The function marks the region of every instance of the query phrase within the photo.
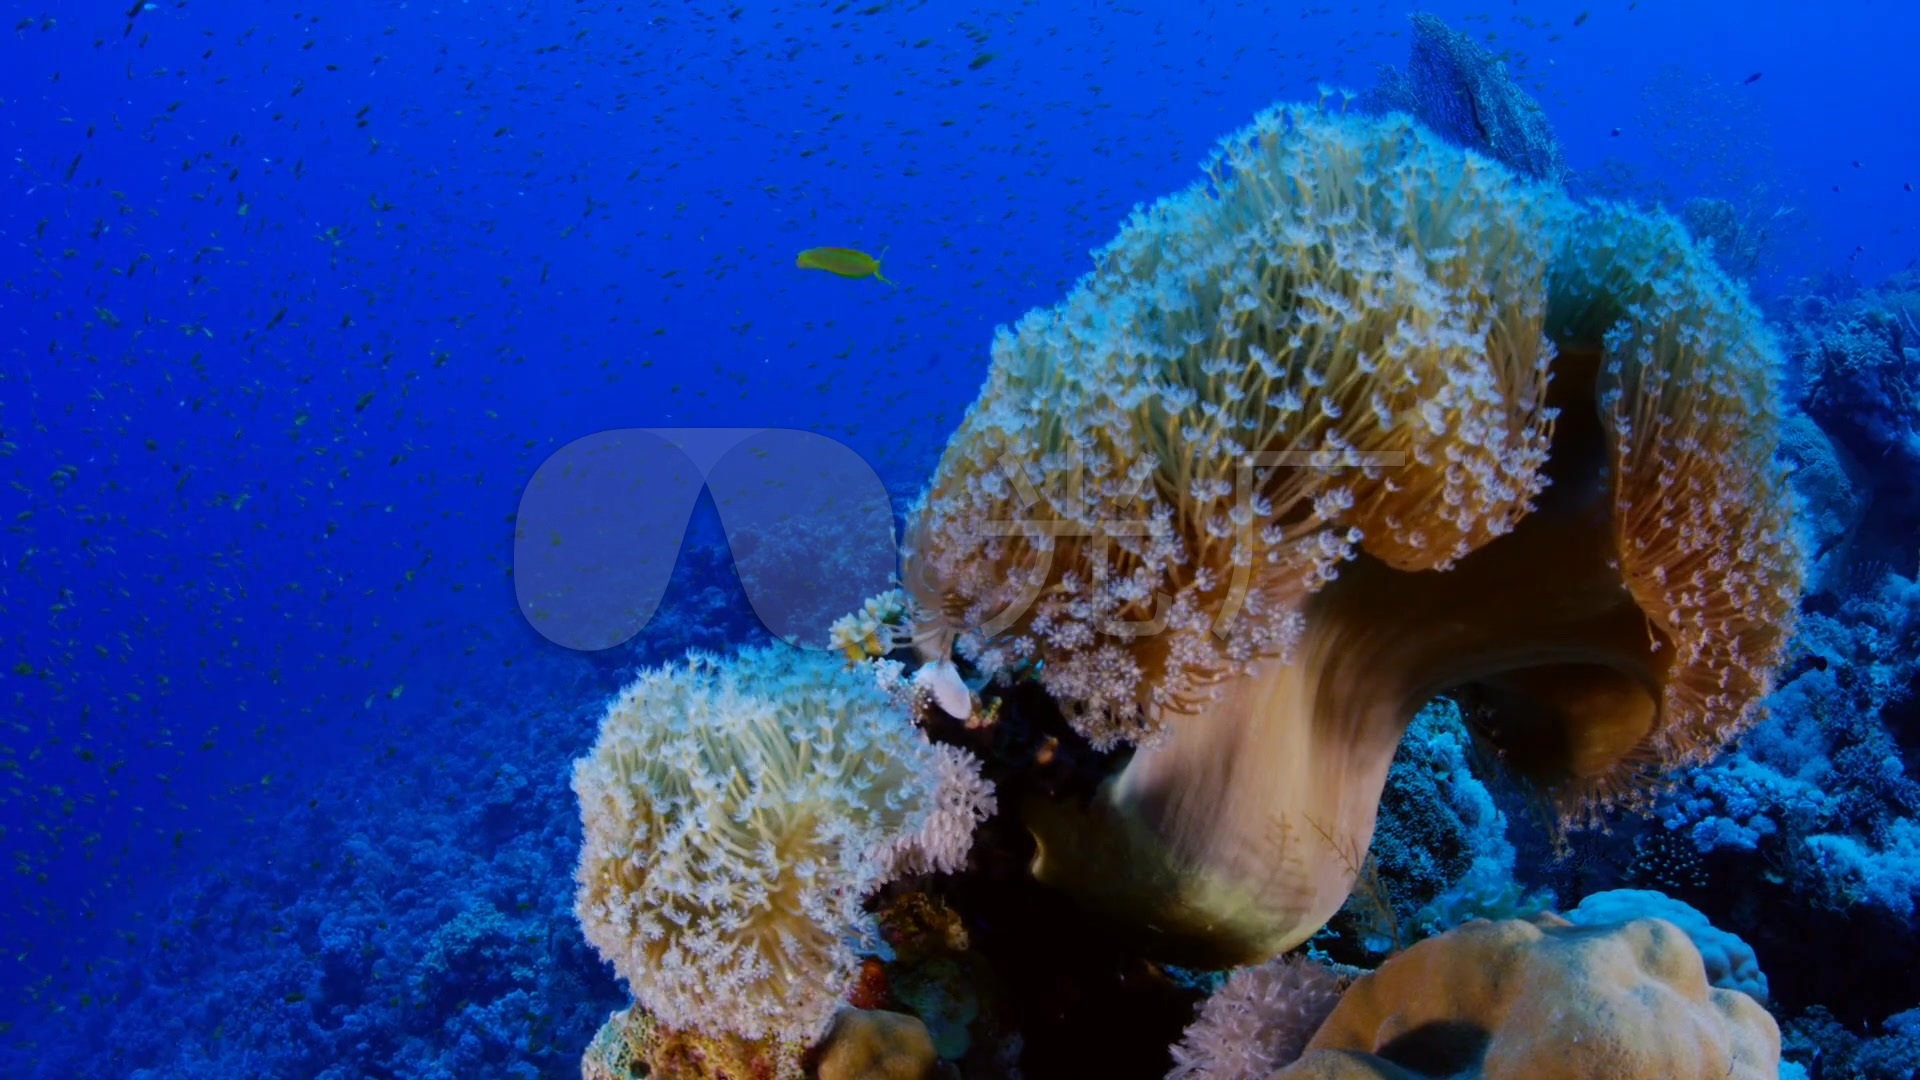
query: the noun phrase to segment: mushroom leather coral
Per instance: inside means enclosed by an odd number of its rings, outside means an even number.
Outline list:
[[[1141,744],[1093,806],[1035,806],[1036,873],[1153,935],[1169,958],[1247,963],[1302,942],[1340,906],[1365,855],[1391,755],[1417,708],[1439,692],[1460,693],[1492,747],[1578,819],[1641,792],[1655,768],[1704,758],[1752,720],[1789,633],[1802,577],[1785,484],[1774,464],[1776,351],[1750,304],[1671,219],[1610,205],[1585,205],[1442,142],[1402,115],[1370,120],[1281,107],[1224,141],[1201,184],[1135,214],[1065,301],[998,335],[986,386],[949,445],[911,528],[906,583],[952,644],[989,673],[1034,673],[1095,745]]]
[[[701,1032],[808,1045],[824,1032],[859,970],[851,942],[874,932],[864,897],[903,872],[956,869],[965,863],[975,823],[993,811],[992,791],[965,750],[931,744],[869,676],[828,655],[779,646],[745,650],[728,661],[693,653],[684,664],[646,671],[610,703],[592,752],[575,762],[572,785],[579,800],[584,839],[577,871],[576,913],[586,937],[626,981],[651,1018],[678,1033]]]
[[[1742,992],[1709,987],[1700,955],[1683,930],[1659,918],[1579,928],[1553,915],[1528,920],[1476,921],[1411,947],[1352,985],[1296,1062],[1272,1075],[1271,1080],[1771,1080],[1779,1074],[1780,1036],[1776,1023],[1763,1007]]]

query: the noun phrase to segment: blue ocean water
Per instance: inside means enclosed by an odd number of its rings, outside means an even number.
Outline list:
[[[872,465],[903,515],[982,386],[994,329],[1065,295],[1133,207],[1192,184],[1214,141],[1275,101],[1327,101],[1408,60],[1409,8],[1387,4],[1119,3],[341,3],[298,9],[166,0],[105,9],[58,3],[10,10],[0,69],[5,178],[0,209],[0,512],[0,833],[10,870],[0,897],[0,1075],[30,1077],[572,1076],[595,1029],[630,997],[572,915],[581,823],[568,778],[611,694],[640,667],[765,639],[705,505],[658,614],[628,646],[589,655],[554,646],[524,619],[513,588],[515,513],[534,469],[572,440],[614,428],[777,427],[828,435]],[[1793,778],[1838,798],[1788,843],[1787,781],[1749,784],[1737,799],[1700,777],[1618,851],[1592,839],[1592,881],[1521,839],[1522,883],[1575,900],[1616,883],[1656,843],[1676,843],[1703,878],[1671,885],[1755,945],[1789,1057],[1819,1076],[1906,1076],[1920,1059],[1920,757],[1915,705],[1920,429],[1920,115],[1909,92],[1920,14],[1900,3],[1514,3],[1430,5],[1428,9],[1499,57],[1552,123],[1576,194],[1670,209],[1718,198],[1745,230],[1739,276],[1782,339],[1792,395],[1855,458],[1854,545],[1806,601],[1819,685],[1788,683],[1749,770],[1816,755],[1835,767]],[[796,267],[798,252],[838,246],[878,255],[890,285]],[[1834,340],[1878,333],[1889,355],[1829,362]]]

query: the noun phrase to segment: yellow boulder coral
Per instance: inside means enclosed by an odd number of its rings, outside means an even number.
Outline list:
[[[1769,1013],[1745,993],[1709,987],[1700,955],[1683,930],[1658,918],[1582,928],[1548,914],[1529,921],[1474,922],[1417,944],[1356,981],[1310,1041],[1302,1058],[1273,1075],[1272,1080],[1651,1080],[1774,1080],[1779,1071],[1780,1033]]]
[[[915,1016],[889,1011],[848,1009],[840,1013],[822,1046],[816,1071],[819,1080],[931,1080],[939,1060],[926,1025]]]
[[[1790,629],[1801,576],[1785,485],[1773,465],[1775,349],[1747,301],[1672,220],[1610,205],[1586,206],[1440,141],[1404,117],[1360,119],[1283,107],[1224,141],[1205,182],[1136,214],[1065,301],[998,335],[986,386],[951,442],[912,522],[906,584],[944,632],[917,635],[997,673],[1033,672],[1095,745],[1142,744],[1093,808],[1040,808],[1038,873],[1162,938],[1167,953],[1210,962],[1248,962],[1304,941],[1342,902],[1368,847],[1388,763],[1415,710],[1442,691],[1466,696],[1494,748],[1577,818],[1641,791],[1654,768],[1703,757],[1752,720]]]

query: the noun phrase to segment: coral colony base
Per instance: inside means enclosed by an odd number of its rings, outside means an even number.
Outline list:
[[[576,909],[588,938],[635,994],[587,1051],[587,1077],[1133,1076],[1157,1059],[1183,1077],[1767,1077],[1779,1074],[1781,1039],[1752,950],[1687,904],[1645,889],[1587,896],[1562,919],[1514,888],[1504,818],[1465,766],[1477,746],[1570,826],[1649,801],[1664,773],[1703,762],[1755,722],[1795,623],[1804,560],[1776,450],[1778,351],[1744,294],[1673,219],[1568,195],[1441,139],[1407,115],[1366,116],[1324,107],[1276,107],[1222,142],[1201,184],[1136,213],[1067,298],[998,335],[986,384],[910,517],[903,592],[877,598],[833,627],[836,656],[777,647],[650,670],[609,705],[596,745],[573,772],[585,836]],[[1417,773],[1463,849],[1455,867],[1397,872],[1419,848],[1375,827]],[[1375,915],[1343,964],[1321,928],[1358,919],[1349,897],[1370,898]],[[1425,757],[1395,756],[1417,718]]]

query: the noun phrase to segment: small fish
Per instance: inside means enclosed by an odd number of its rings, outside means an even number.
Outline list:
[[[1583,10],[1574,19],[1572,25],[1576,27],[1583,25],[1590,18],[1590,11]]]
[[[890,286],[895,284],[881,275],[881,260],[858,250],[835,247],[818,247],[805,250],[798,254],[795,265],[800,268],[825,270],[838,276],[849,278],[862,278],[870,276]],[[883,248],[880,258],[884,258],[887,249]]]
[[[1617,127],[1611,129],[1610,134],[1613,137],[1619,137],[1622,133],[1622,129]]]
[[[1763,72],[1755,72],[1742,81],[1742,85],[1750,85],[1755,83],[1762,78]]]

